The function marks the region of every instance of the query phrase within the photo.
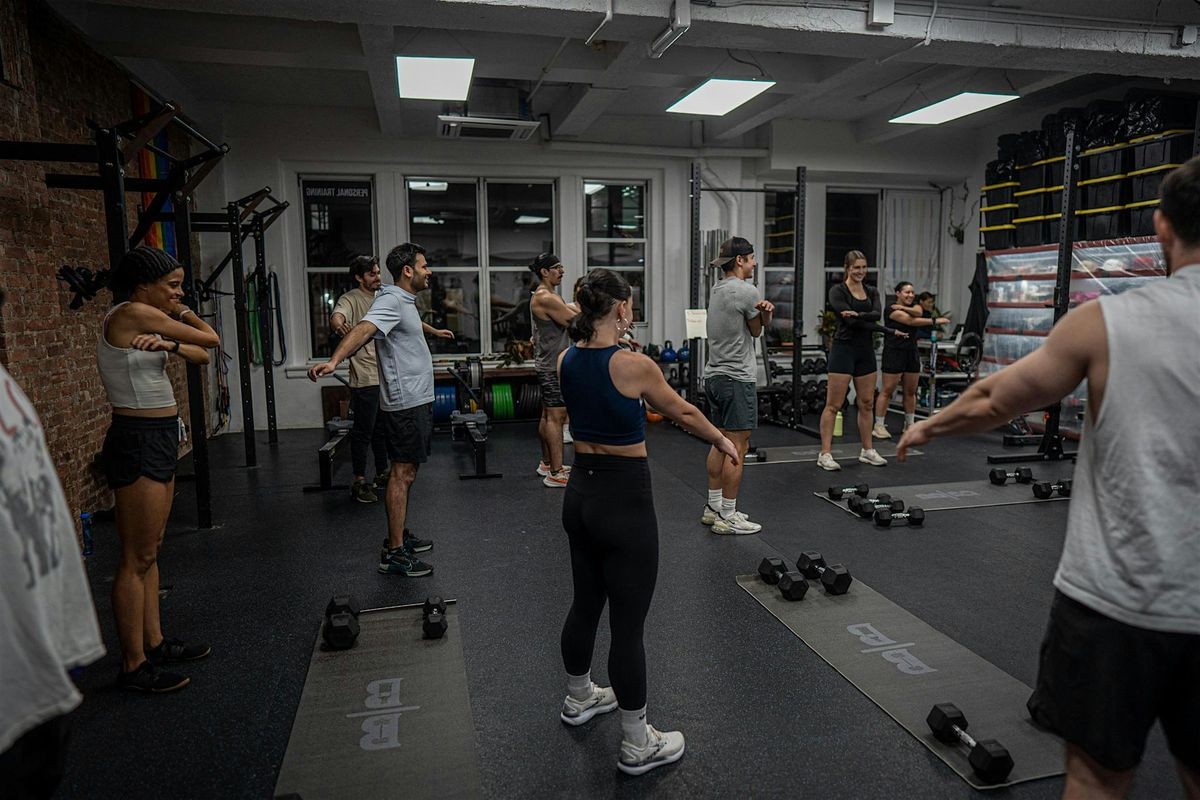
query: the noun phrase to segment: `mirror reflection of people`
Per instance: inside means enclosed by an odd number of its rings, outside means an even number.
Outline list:
[[[892,397],[898,385],[902,387],[902,405],[905,417],[904,430],[914,424],[917,392],[921,369],[916,337],[920,331],[937,324],[945,324],[949,319],[927,317],[924,308],[917,304],[912,282],[902,281],[895,286],[896,302],[889,307],[884,326],[907,334],[907,338],[885,336],[881,362],[882,388],[875,402],[875,415],[872,437],[880,439],[890,439],[891,435],[886,426],[886,414]]]

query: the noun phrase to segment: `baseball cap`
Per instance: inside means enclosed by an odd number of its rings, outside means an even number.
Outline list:
[[[747,239],[740,237],[732,237],[721,244],[718,257],[714,259],[709,263],[713,266],[724,267],[731,262],[738,256],[750,255],[754,253],[754,249]]]

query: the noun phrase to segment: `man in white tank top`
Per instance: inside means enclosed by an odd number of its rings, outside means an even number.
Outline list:
[[[1038,685],[1028,704],[1033,718],[1067,740],[1066,798],[1122,797],[1129,791],[1150,728],[1156,720],[1163,728],[1188,797],[1200,799],[1200,531],[1194,512],[1200,489],[1200,426],[1188,419],[1200,401],[1200,159],[1194,157],[1163,181],[1160,206],[1153,217],[1170,278],[1081,305],[1062,318],[1039,350],[973,386],[940,414],[911,428],[899,444],[898,456],[937,437],[991,430],[1019,414],[1052,405],[1088,379],[1088,407],[1073,484],[1064,550],[1053,582],[1057,590],[1041,655]]]

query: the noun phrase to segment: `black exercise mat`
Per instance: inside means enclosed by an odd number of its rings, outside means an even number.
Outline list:
[[[1063,745],[1058,738],[1033,726],[1025,706],[1032,689],[927,624],[856,579],[845,596],[827,595],[815,581],[802,601],[791,602],[756,575],[738,576],[737,583],[828,663],[976,789],[986,789],[1059,775],[1063,772]],[[1009,750],[1015,765],[1004,784],[983,784],[968,765],[966,747],[943,744],[933,736],[925,720],[934,704],[945,702],[956,703],[969,723],[968,732],[978,739],[996,739]]]
[[[987,480],[904,486],[880,487],[871,486],[871,498],[883,493],[890,494],[893,498],[902,500],[906,506],[917,506],[927,511],[980,508],[982,507],[1033,503],[1042,503],[1070,499],[1056,495],[1044,500],[1034,497],[1031,484],[1019,484],[1010,482],[999,487]],[[848,507],[848,497],[836,501],[829,498],[826,492],[814,492],[815,495],[853,514]],[[1062,474],[1054,479],[1069,477]],[[852,481],[846,480],[846,486],[851,485]]]
[[[322,651],[319,635],[276,785],[276,795],[295,793],[305,798],[397,796],[408,798],[476,798],[482,795],[457,608],[453,603],[447,609],[448,630],[441,640],[423,640],[421,605],[361,612],[361,633],[354,648],[341,651]]]
[[[816,462],[821,450],[819,443],[812,445],[767,447],[757,448],[756,452],[765,456],[765,460],[751,461],[748,456],[745,465],[750,466],[760,464],[806,462]],[[831,448],[831,453],[835,461],[859,465],[858,458],[862,448],[860,443],[834,444]],[[876,451],[885,458],[893,458],[896,453],[896,445],[891,442],[876,442]],[[923,455],[922,451],[910,448],[909,455]]]

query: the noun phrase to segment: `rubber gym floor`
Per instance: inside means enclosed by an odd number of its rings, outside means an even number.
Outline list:
[[[557,645],[571,590],[565,537],[560,526],[561,492],[543,487],[533,474],[539,451],[533,423],[495,425],[490,435],[489,467],[505,474],[499,481],[460,481],[456,475],[471,468],[465,448],[438,433],[432,459],[419,473],[410,509],[410,528],[437,543],[427,556],[437,571],[420,580],[380,575],[374,569],[385,527],[383,506],[352,503],[345,491],[303,494],[301,487],[315,482],[320,430],[282,431],[274,448],[258,436],[259,467],[244,469],[240,434],[212,440],[215,530],[196,531],[193,486],[181,482],[160,560],[164,584],[173,588],[161,605],[166,634],[212,642],[212,656],[179,670],[194,677],[191,686],[174,695],[146,698],[113,690],[118,658],[109,596],[118,547],[113,522],[98,525],[89,573],[109,655],[85,670],[60,798],[271,798],[325,604],[332,593],[352,592],[366,608],[414,602],[434,593],[459,599],[464,653],[484,795],[490,798],[599,797],[968,797],[977,793],[737,586],[735,575],[753,572],[761,556],[816,548],[905,609],[1028,685],[1032,686],[1066,520],[1067,502],[932,513],[923,529],[877,529],[810,495],[835,479],[808,462],[747,467],[738,505],[765,527],[755,536],[721,537],[701,526],[707,445],[665,424],[647,426],[662,550],[658,586],[646,630],[650,721],[661,729],[682,729],[688,741],[682,761],[633,779],[614,768],[620,730],[615,713],[571,730],[557,719],[565,684]],[[934,444],[925,455],[879,469],[850,462],[839,475],[850,483],[905,485],[986,477],[986,454],[1000,451],[998,433]],[[1178,796],[1173,763],[1156,726],[1134,788],[1136,797]],[[1061,777],[994,791],[992,797],[1058,798]],[[759,446],[812,444],[804,434],[764,425],[752,439]],[[607,621],[602,622],[592,677],[606,682]],[[380,787],[378,797],[405,796],[404,786]],[[340,456],[335,480],[347,480],[348,455]],[[1053,464],[1037,471],[1055,477]]]

